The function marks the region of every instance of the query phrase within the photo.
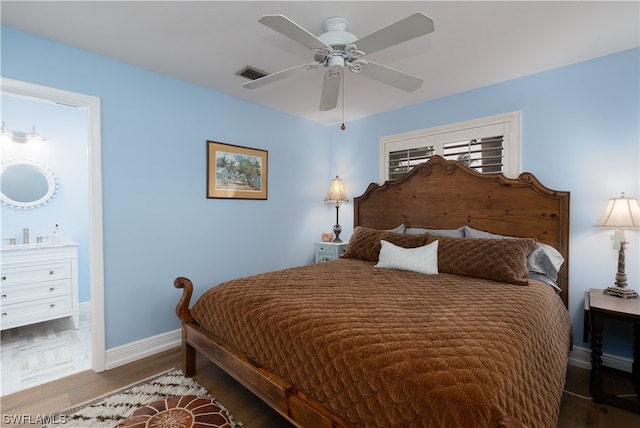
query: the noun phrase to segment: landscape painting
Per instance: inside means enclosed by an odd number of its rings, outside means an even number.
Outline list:
[[[268,151],[217,142],[207,140],[207,198],[240,199],[267,199],[267,169]]]

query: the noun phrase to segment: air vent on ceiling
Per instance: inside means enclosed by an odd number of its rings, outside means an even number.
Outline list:
[[[236,73],[238,75],[247,78],[251,80],[255,80],[265,76],[269,74],[253,67],[249,66],[245,66],[244,68]]]

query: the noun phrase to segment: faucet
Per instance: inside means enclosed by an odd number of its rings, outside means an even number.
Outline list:
[[[29,230],[28,228],[24,228],[23,231],[23,244],[29,244]]]

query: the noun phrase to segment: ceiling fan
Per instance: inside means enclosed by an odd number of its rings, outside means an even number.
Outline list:
[[[344,17],[330,17],[323,22],[324,33],[317,37],[283,15],[277,14],[263,16],[257,21],[311,50],[314,54],[314,61],[273,73],[244,84],[244,88],[253,89],[286,78],[299,72],[314,69],[323,66],[328,69],[324,76],[320,105],[320,111],[327,111],[336,108],[344,69],[346,68],[353,72],[400,89],[410,92],[419,88],[424,80],[420,78],[362,58],[366,55],[430,33],[434,31],[433,19],[423,13],[418,12],[385,27],[359,39],[353,34],[347,31],[349,24]]]

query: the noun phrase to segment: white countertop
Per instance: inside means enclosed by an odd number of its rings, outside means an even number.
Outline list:
[[[77,246],[79,245],[75,242],[67,240],[60,241],[51,241],[40,243],[19,244],[9,245],[0,245],[0,251],[14,251],[34,249],[41,249],[69,247]]]

